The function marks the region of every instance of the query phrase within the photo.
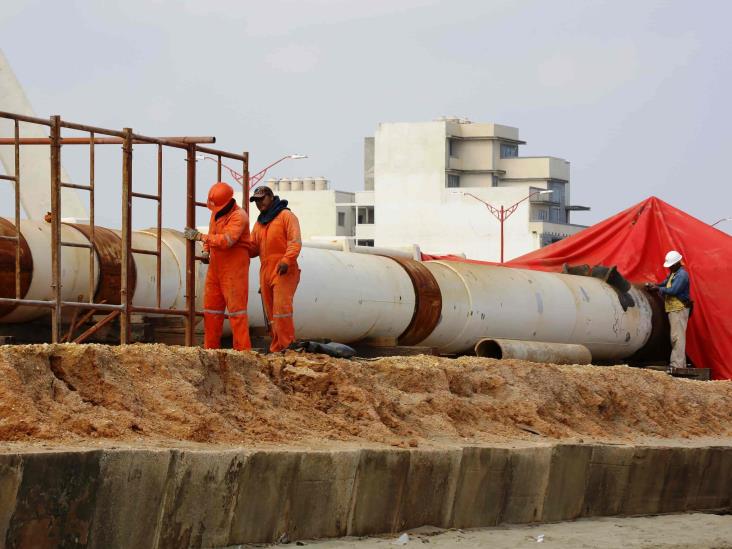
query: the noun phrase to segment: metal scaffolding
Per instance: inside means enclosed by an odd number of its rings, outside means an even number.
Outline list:
[[[186,226],[196,227],[196,207],[206,207],[205,203],[196,201],[196,153],[212,155],[217,161],[217,179],[221,180],[222,158],[242,162],[244,201],[243,207],[248,211],[249,183],[249,156],[247,152],[238,154],[203,146],[216,140],[212,137],[152,137],[136,134],[128,127],[120,131],[90,126],[62,120],[59,115],[44,119],[0,111],[0,118],[12,120],[15,134],[9,138],[0,138],[0,145],[13,146],[15,154],[15,170],[13,175],[0,175],[0,179],[12,182],[14,198],[14,222],[11,231],[10,224],[0,218],[0,242],[7,241],[14,243],[14,278],[0,283],[0,311],[13,309],[19,306],[43,307],[51,309],[51,339],[53,343],[70,340],[75,328],[85,323],[97,312],[105,312],[105,316],[73,341],[80,342],[119,317],[119,340],[122,345],[130,342],[130,317],[135,313],[185,317],[185,345],[193,346],[197,317],[203,313],[196,310],[196,261],[203,259],[196,255],[195,241],[186,241],[185,272],[185,309],[161,308],[161,283],[163,183],[163,159],[166,150],[177,149],[185,151],[187,163],[186,178]],[[23,298],[30,284],[30,276],[24,258],[30,259],[30,251],[22,240],[20,228],[22,177],[20,171],[22,146],[50,145],[50,174],[51,212],[47,220],[51,225],[52,300],[31,300]],[[95,203],[98,187],[95,183],[95,146],[121,143],[121,232],[119,237],[112,231],[95,225]],[[61,247],[80,247],[89,249],[89,302],[63,301],[61,290]],[[74,189],[87,192],[89,197],[89,224],[70,224],[88,238],[89,244],[62,241],[61,236],[61,188]],[[133,199],[149,200],[157,203],[155,250],[136,249],[132,245],[132,221]],[[155,308],[134,306],[132,302],[136,281],[133,254],[155,255],[157,262],[156,291],[157,301]],[[133,150],[135,145],[153,145],[157,147],[157,189],[155,195],[133,191]],[[64,146],[89,146],[89,183],[84,185],[61,181],[62,152]],[[101,250],[110,248],[117,259],[105,274],[108,278],[104,292],[94,287],[95,273],[95,254],[100,261],[100,276],[101,280]],[[20,122],[45,126],[49,131],[49,138],[21,138]],[[74,308],[68,335],[61,336],[63,308]],[[88,137],[62,137],[64,129],[86,133]],[[83,310],[88,311],[79,320],[78,313]]]

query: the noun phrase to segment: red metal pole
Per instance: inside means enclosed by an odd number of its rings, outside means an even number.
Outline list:
[[[503,204],[500,209],[500,263],[503,264],[504,262],[504,224],[505,218],[504,214],[505,212]]]

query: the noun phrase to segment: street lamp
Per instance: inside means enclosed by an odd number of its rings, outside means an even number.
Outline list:
[[[727,221],[732,221],[732,218],[723,218],[719,220],[712,224],[710,225],[713,227],[722,222]]]
[[[259,183],[269,169],[283,161],[289,159],[301,159],[308,158],[308,155],[296,154],[291,154],[283,157],[270,164],[260,171],[250,177],[249,182],[249,190]],[[235,180],[238,183],[243,186],[243,175],[237,172],[225,164],[221,163],[221,166],[225,168]],[[210,160],[218,164],[219,160],[210,156],[200,154],[196,156],[196,160]]]
[[[497,208],[480,198],[470,193],[460,193],[465,196],[469,196],[484,204],[492,215],[500,221],[500,263],[504,264],[504,223],[517,209],[520,204],[525,201],[536,195],[553,194],[553,190],[534,191],[526,197],[507,208],[502,205],[498,208]]]

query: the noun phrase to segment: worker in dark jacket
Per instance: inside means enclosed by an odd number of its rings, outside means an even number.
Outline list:
[[[270,352],[286,350],[295,340],[295,329],[293,319],[293,300],[300,278],[300,271],[297,260],[302,247],[300,226],[297,217],[288,207],[288,202],[277,197],[270,188],[262,186],[256,189],[250,199],[256,206],[260,212],[252,232],[249,252],[251,257],[260,256],[260,287],[264,308],[264,312],[268,319],[272,338]]]
[[[669,370],[686,367],[686,332],[690,311],[692,304],[690,297],[690,279],[688,273],[682,264],[682,256],[679,252],[674,250],[667,253],[664,264],[669,270],[669,275],[659,284],[654,285],[650,284],[648,286],[657,290],[664,297],[665,307],[669,319],[672,350],[670,359]]]

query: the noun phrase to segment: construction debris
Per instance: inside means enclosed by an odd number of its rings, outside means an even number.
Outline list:
[[[344,360],[321,355],[294,353],[265,355],[157,345],[108,346],[65,345],[0,346],[0,441],[72,443],[103,439],[158,444],[186,441],[217,444],[278,445],[333,441],[365,442],[408,447],[438,444],[443,441],[486,442],[557,440],[628,442],[648,438],[683,438],[732,435],[732,382],[699,382],[672,378],[666,374],[626,367],[564,366],[470,357],[451,359],[429,356],[396,357],[373,360]]]

